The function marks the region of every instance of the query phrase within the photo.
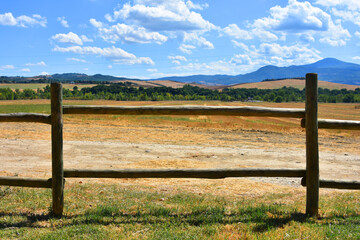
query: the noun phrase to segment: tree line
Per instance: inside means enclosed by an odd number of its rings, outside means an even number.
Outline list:
[[[252,88],[248,89],[242,88],[234,89],[230,88],[226,88],[221,91],[202,88],[190,85],[186,85],[181,88],[161,87],[146,88],[142,87],[134,87],[121,83],[114,84],[101,84],[91,87],[87,87],[80,89],[76,86],[72,89],[63,89],[63,95],[64,99],[77,99],[88,100],[99,99],[125,101],[153,101],[176,100],[208,100],[231,101],[255,101],[278,102],[301,102],[305,101],[305,89],[299,89],[291,87],[285,87],[278,89],[262,89]],[[318,102],[336,103],[341,102],[349,103],[356,102],[360,102],[360,88],[353,90],[342,89],[340,90],[332,90],[319,88]],[[50,86],[48,85],[42,89],[33,90],[29,89],[25,89],[21,91],[17,89],[13,91],[9,88],[4,88],[0,89],[0,100],[33,99],[50,99]]]

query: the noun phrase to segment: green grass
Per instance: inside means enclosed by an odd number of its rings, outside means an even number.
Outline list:
[[[48,84],[19,84],[13,83],[15,84],[0,84],[0,88],[4,88],[17,89],[21,90],[28,89],[35,90],[39,89],[43,89],[46,85],[50,85]]]
[[[347,193],[337,193],[321,198],[320,205],[321,219],[308,219],[303,213],[304,199],[299,199],[291,194],[269,194],[259,198],[226,198],[210,195],[199,195],[187,193],[170,194],[157,192],[153,188],[139,187],[125,188],[118,185],[98,184],[76,184],[66,187],[64,216],[60,219],[53,218],[49,215],[51,199],[51,190],[0,187],[0,239],[360,239],[360,213],[359,192]]]
[[[50,101],[49,104],[18,104],[4,105],[0,105],[0,113],[12,113],[23,112],[42,113],[50,113]]]
[[[3,88],[18,89],[21,91],[25,89],[29,89],[34,90],[41,89],[41,90],[48,85],[51,85],[47,83],[1,83],[0,86],[0,88]],[[63,84],[63,88],[73,90],[73,87],[76,86],[80,89],[87,87],[92,87],[96,85],[97,84]]]

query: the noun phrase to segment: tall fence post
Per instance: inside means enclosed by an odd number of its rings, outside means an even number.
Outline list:
[[[61,217],[63,212],[64,198],[64,182],[63,159],[63,121],[62,98],[62,87],[61,83],[51,83],[51,113],[52,153],[52,208],[53,214],[57,217]]]
[[[307,73],[306,76],[306,103],[305,110],[306,142],[306,188],[307,186],[306,195],[306,214],[313,217],[318,217],[319,197],[319,160],[318,137],[318,77],[316,73]]]

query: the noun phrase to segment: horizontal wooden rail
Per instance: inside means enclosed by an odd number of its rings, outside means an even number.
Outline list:
[[[305,109],[276,108],[252,107],[217,106],[88,106],[68,105],[63,107],[63,114],[103,114],[126,115],[217,115],[240,116],[253,116],[276,117],[301,118],[305,117]]]
[[[320,188],[326,188],[343,189],[356,190],[360,190],[360,182],[352,181],[344,181],[326,180],[321,180],[321,178],[319,182],[320,184]],[[302,186],[306,186],[306,178],[302,178],[301,183]]]
[[[0,114],[0,122],[33,122],[42,123],[51,124],[51,117],[50,115],[34,113],[11,113],[9,114]]]
[[[306,169],[129,169],[107,170],[99,170],[77,169],[64,169],[64,177],[73,178],[199,178],[218,179],[230,177],[305,177],[306,173]]]
[[[50,179],[41,179],[29,178],[9,177],[0,177],[0,185],[9,186],[29,187],[38,188],[52,188],[52,180]]]
[[[360,121],[344,120],[323,119],[319,119],[318,122],[318,128],[331,129],[339,129],[356,130],[360,130]],[[301,125],[304,129],[305,127],[305,119],[302,119],[301,121]]]

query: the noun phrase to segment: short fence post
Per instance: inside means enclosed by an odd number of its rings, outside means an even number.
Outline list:
[[[319,195],[319,160],[318,137],[318,77],[316,73],[310,73],[306,75],[306,104],[305,109],[306,141],[306,189],[307,187],[306,196],[306,214],[313,217],[318,217]]]
[[[52,153],[52,208],[53,214],[57,217],[61,217],[63,212],[64,198],[64,182],[63,159],[63,121],[62,98],[62,87],[61,83],[51,83],[51,113]]]

